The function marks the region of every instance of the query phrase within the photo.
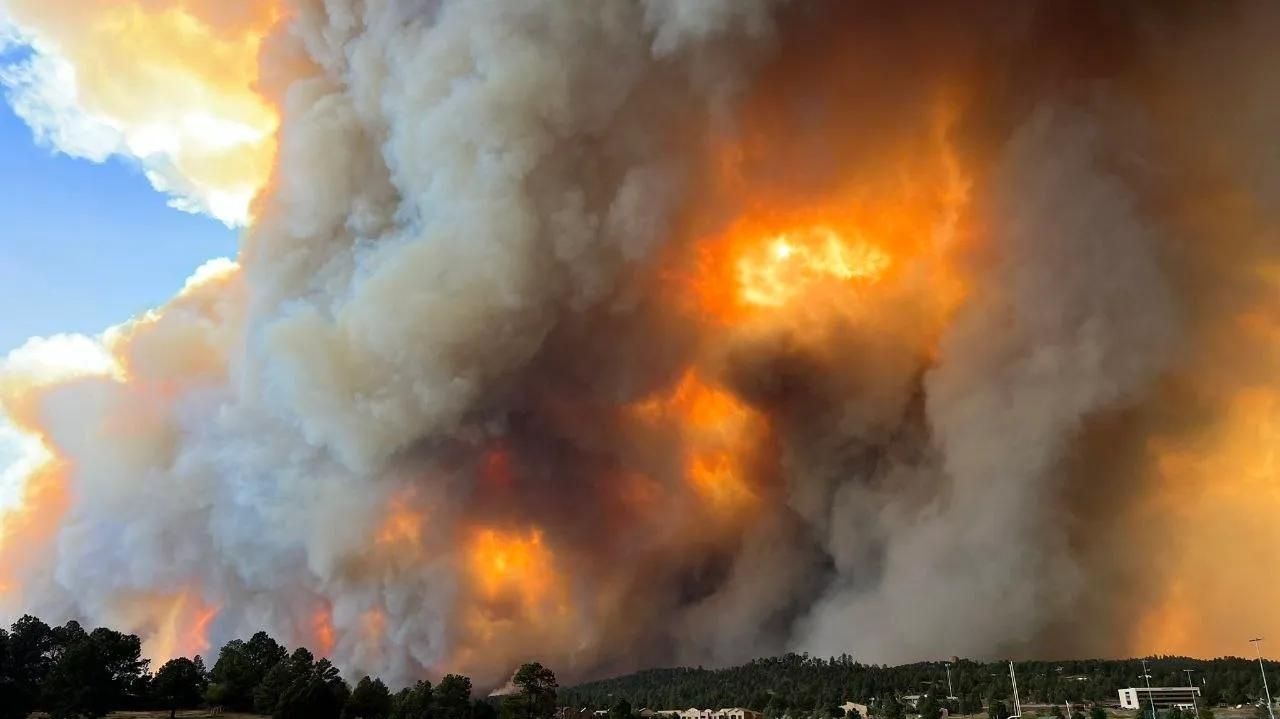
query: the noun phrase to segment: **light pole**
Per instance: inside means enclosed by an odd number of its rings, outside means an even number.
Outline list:
[[[1196,693],[1194,685],[1192,681],[1191,676],[1193,669],[1184,669],[1183,671],[1187,677],[1188,685],[1192,690],[1191,695],[1193,706],[1193,719],[1198,719],[1199,715],[1198,710],[1198,706],[1196,700]]]
[[[1147,660],[1142,660],[1143,670],[1143,674],[1148,692],[1148,696],[1152,711],[1152,719],[1158,719],[1158,714],[1154,702],[1154,698],[1150,683],[1150,676],[1147,665]]]
[[[951,679],[950,670],[950,666],[949,662],[946,666],[946,672],[948,687],[948,702],[954,695]]]
[[[1266,699],[1268,712],[1271,719],[1275,719],[1275,717],[1269,692],[1269,688],[1267,683],[1265,669],[1260,649],[1260,644],[1263,639],[1259,637],[1249,640],[1255,647],[1257,653]]]
[[[1015,713],[1007,719],[1020,719],[1021,715],[1020,701],[1016,683],[1016,676],[1014,668],[1014,663],[1010,659],[1009,664],[1010,675],[1013,694]]]

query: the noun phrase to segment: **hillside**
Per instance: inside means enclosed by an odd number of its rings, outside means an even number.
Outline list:
[[[743,706],[775,714],[828,708],[848,700],[864,703],[882,696],[924,694],[934,686],[941,695],[947,691],[947,662],[925,662],[891,667],[858,663],[848,656],[828,660],[790,653],[782,657],[759,659],[740,666],[719,669],[687,668],[652,669],[560,689],[560,702],[563,706],[606,708],[625,698],[633,707],[666,708]],[[1143,682],[1140,659],[1114,660],[1035,661],[1015,663],[1020,694],[1024,703],[1117,703],[1117,690]],[[1148,660],[1153,686],[1185,685],[1188,679],[1183,670],[1189,669],[1209,704],[1241,704],[1253,702],[1264,693],[1256,661],[1238,658],[1208,660],[1179,657],[1157,657]],[[961,659],[950,663],[952,687],[966,713],[988,698],[1003,699],[1011,695],[1007,664],[999,662],[979,662]],[[1267,672],[1271,676],[1280,666],[1268,661]]]

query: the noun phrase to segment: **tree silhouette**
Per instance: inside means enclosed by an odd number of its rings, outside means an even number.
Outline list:
[[[435,719],[470,719],[472,685],[469,677],[453,674],[447,674],[436,687],[434,693]]]
[[[336,668],[326,659],[320,659],[309,673],[296,679],[293,683],[281,696],[274,716],[278,719],[339,719],[350,693]]]
[[[343,716],[347,719],[387,719],[391,710],[391,695],[385,684],[379,679],[373,679],[366,674],[357,684],[352,692],[344,710]]]
[[[625,699],[620,699],[609,711],[609,719],[633,719],[633,713],[631,704]]]
[[[103,628],[96,629],[91,633],[85,633],[78,623],[70,623],[52,632],[55,660],[42,686],[46,711],[55,719],[67,717],[102,717],[121,704],[125,695],[145,673],[148,662],[141,658],[141,644],[138,637]]]
[[[171,719],[176,715],[176,710],[182,708],[190,708],[199,704],[203,696],[207,681],[203,668],[191,659],[180,657],[171,660],[163,665],[157,672],[151,684],[152,694],[161,707],[169,709]]]
[[[538,662],[522,664],[511,681],[517,691],[504,699],[503,710],[516,719],[550,719],[555,712],[558,683],[553,672]]]
[[[433,694],[431,683],[425,681],[419,681],[414,686],[405,688],[396,694],[392,702],[391,719],[428,719],[432,716]]]

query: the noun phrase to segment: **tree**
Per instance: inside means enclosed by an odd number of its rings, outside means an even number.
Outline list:
[[[251,711],[255,704],[254,691],[276,664],[286,657],[287,651],[264,632],[256,632],[248,642],[234,640],[223,646],[218,659],[210,673],[210,682],[207,697],[210,702],[240,711]]]
[[[436,687],[434,693],[435,719],[470,719],[472,685],[469,677],[453,674],[447,674]]]
[[[314,658],[310,651],[304,648],[298,648],[287,658],[281,660],[270,669],[253,691],[253,699],[255,710],[262,714],[275,714],[280,698],[292,685],[295,681],[309,675],[314,666]]]
[[[304,676],[297,678],[291,686],[281,696],[274,715],[277,719],[339,719],[350,694],[349,690],[336,668],[326,658],[315,663],[311,671]]]
[[[229,642],[220,649],[218,658],[209,674],[210,682],[206,690],[206,699],[211,704],[220,706],[224,705],[236,709],[246,709],[252,707],[252,693],[258,682],[253,673],[253,667],[245,651],[244,641],[237,639]]]
[[[917,709],[920,719],[939,719],[941,715],[941,708],[935,693],[931,691],[920,701]]]
[[[169,709],[171,719],[176,715],[176,710],[180,708],[190,708],[199,704],[203,696],[207,681],[201,666],[190,659],[180,657],[165,663],[157,672],[151,686],[152,695],[160,706]]]
[[[391,710],[391,695],[385,684],[379,679],[373,679],[366,675],[358,682],[346,704],[343,715],[347,719],[387,719]]]
[[[620,699],[609,709],[609,719],[633,719],[633,713],[631,704],[625,699]]]
[[[1063,711],[1061,706],[1056,704],[1051,707],[1050,711],[1050,715],[1055,719],[1064,719]]]
[[[95,628],[88,638],[96,644],[101,652],[105,667],[121,694],[127,692],[146,676],[150,660],[142,658],[141,652],[142,648],[140,638],[135,635],[128,635],[106,628]]]
[[[885,719],[904,719],[905,715],[905,709],[902,703],[896,695],[890,694],[883,699],[880,704],[880,715]]]
[[[493,704],[483,699],[479,699],[472,703],[471,719],[498,719],[498,713]]]
[[[962,697],[961,705],[959,709],[960,713],[965,714],[977,714],[981,712],[983,707],[981,692],[975,687]]]
[[[988,703],[988,715],[989,719],[1006,719],[1010,714],[1008,707],[1003,700],[999,700],[992,698]]]
[[[44,705],[49,714],[56,719],[71,717],[103,717],[113,709],[119,698],[118,688],[113,682],[101,648],[89,638],[85,637],[59,652],[59,658],[50,671],[43,685]]]
[[[393,697],[390,719],[429,719],[432,715],[433,692],[431,684],[426,681],[419,681],[412,687],[403,689]]]
[[[517,692],[506,697],[503,704],[503,709],[516,719],[550,719],[555,713],[557,681],[553,672],[536,661],[522,665],[516,672],[512,680]]]
[[[52,656],[55,663],[61,654],[71,647],[87,639],[89,635],[77,621],[71,620],[62,626],[50,628],[50,633],[53,647]]]
[[[1089,715],[1090,719],[1109,719],[1105,708],[1095,705],[1090,710]]]
[[[10,649],[9,632],[0,627],[0,719],[25,719],[34,707],[26,702],[26,698],[18,683],[15,663],[10,659]]]
[[[149,661],[141,658],[141,643],[138,637],[103,628],[88,633],[76,622],[69,622],[64,626],[48,631],[49,649],[46,654],[52,663],[40,685],[40,690],[46,710],[52,717],[99,717],[120,706],[128,694],[142,683]]]
[[[42,687],[53,665],[54,642],[51,627],[32,615],[25,615],[12,624],[8,637],[8,652],[10,671],[11,692],[15,697],[12,707],[13,712],[24,717],[36,708],[39,702]]]
[[[267,672],[281,660],[286,658],[288,651],[265,632],[259,630],[244,646],[247,657],[261,676],[265,676]]]

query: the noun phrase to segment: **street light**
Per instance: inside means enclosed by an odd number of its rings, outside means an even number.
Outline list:
[[[1020,719],[1021,715],[1020,701],[1016,683],[1016,676],[1014,668],[1014,663],[1010,659],[1009,667],[1014,703],[1015,713],[1006,719]]]
[[[1149,703],[1151,704],[1152,715],[1152,719],[1158,719],[1158,713],[1154,704],[1154,698],[1150,683],[1150,676],[1147,665],[1147,660],[1142,660],[1144,680],[1145,679],[1148,692]]]
[[[1196,670],[1190,669],[1184,669],[1183,671],[1187,677],[1188,685],[1192,690],[1191,695],[1193,706],[1193,715],[1195,719],[1198,719],[1199,715],[1198,710],[1198,706],[1196,700],[1196,692],[1190,675]]]
[[[1260,644],[1263,638],[1259,637],[1249,640],[1255,647],[1257,654],[1267,703],[1267,707],[1270,719],[1275,719],[1274,713],[1267,683],[1265,669],[1260,649]]]

